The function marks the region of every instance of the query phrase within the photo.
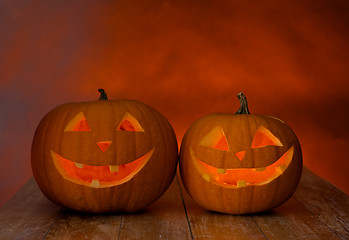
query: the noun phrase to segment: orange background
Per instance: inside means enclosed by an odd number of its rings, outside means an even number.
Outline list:
[[[103,1],[81,0],[76,1],[30,0],[2,0],[0,4],[0,156],[0,207],[32,176],[30,165],[30,147],[35,128],[42,117],[55,106],[66,102],[94,100],[98,98],[97,88],[104,87],[110,98],[128,98],[140,100],[156,108],[167,117],[175,129],[179,143],[189,125],[199,117],[214,112],[235,112],[239,106],[236,95],[240,90],[246,94],[251,113],[272,115],[282,119],[291,126],[298,136],[302,146],[305,165],[349,194],[349,126],[348,122],[349,112],[348,78],[349,74],[349,5],[346,0],[316,1],[232,1],[185,0],[157,1]]]

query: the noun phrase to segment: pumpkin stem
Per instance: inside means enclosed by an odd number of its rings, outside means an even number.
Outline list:
[[[242,92],[241,92],[237,94],[237,96],[240,102],[240,106],[239,110],[234,114],[250,114],[248,107],[247,100],[245,96]]]
[[[99,100],[108,100],[107,95],[105,91],[105,90],[100,88],[100,89],[97,90],[101,93],[101,94],[99,98]]]

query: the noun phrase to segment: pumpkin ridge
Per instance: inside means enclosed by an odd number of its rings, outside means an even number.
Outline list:
[[[152,203],[162,195],[173,180],[178,160],[178,145],[173,129],[165,117],[151,107],[137,100],[100,100],[68,103],[55,107],[44,116],[36,129],[31,148],[31,162],[34,177],[40,189],[47,198],[57,204],[74,210],[97,213],[112,212],[132,212],[140,210]],[[145,130],[145,132],[136,132],[116,131],[116,126],[126,111],[130,112]],[[78,159],[80,163],[67,161],[66,165],[72,165],[77,173],[74,179],[66,179],[60,172],[60,166],[56,166],[52,155],[51,150],[67,159]],[[84,114],[91,131],[84,131],[64,132],[66,125],[79,111]],[[110,144],[104,153],[99,147],[98,142],[100,146]],[[143,159],[139,160],[142,153],[149,153]],[[88,166],[90,165],[101,165],[100,167]],[[127,168],[124,174],[121,168]],[[79,172],[84,169],[89,171]]]
[[[242,93],[238,95],[240,102],[240,108],[236,114],[230,113],[216,113],[205,115],[194,122],[185,133],[182,142],[180,151],[180,171],[183,184],[189,194],[198,204],[207,209],[224,213],[237,214],[243,214],[261,212],[277,207],[286,201],[294,192],[300,180],[302,165],[302,155],[299,142],[292,129],[282,121],[265,115],[259,115],[249,114],[246,98]],[[226,137],[230,151],[220,151],[209,145],[216,140],[206,137],[216,126],[221,126]]]

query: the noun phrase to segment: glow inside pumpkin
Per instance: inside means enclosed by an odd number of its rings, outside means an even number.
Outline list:
[[[194,151],[190,147],[190,154],[193,161],[194,165],[204,180],[214,184],[228,188],[235,188],[244,187],[250,185],[263,185],[268,183],[280,176],[288,167],[293,157],[294,152],[294,148],[292,145],[280,158],[273,163],[267,166],[258,168],[247,168],[227,169],[214,167],[198,159],[195,155]],[[225,135],[221,126],[218,126],[213,129],[200,141],[199,145],[213,148],[217,150],[230,151]],[[281,141],[267,129],[262,126],[257,129],[251,144],[251,148],[261,148],[269,145],[278,146],[282,146]],[[241,151],[234,153],[237,158],[242,161],[246,152],[247,151]]]
[[[80,163],[65,158],[51,149],[51,155],[56,168],[61,175],[66,179],[77,184],[88,186],[94,188],[110,187],[122,184],[130,180],[141,170],[151,157],[155,149],[153,148],[141,157],[129,163],[118,165],[103,165],[97,166]],[[64,131],[64,132],[68,132],[91,131],[84,113],[80,112],[68,123]],[[123,131],[144,132],[144,130],[134,116],[127,112],[122,119],[116,128],[117,131]],[[112,143],[112,141],[107,140],[105,141],[100,141],[96,142],[101,151],[105,152]]]
[[[152,156],[154,149],[153,149],[141,157],[131,162],[126,164],[116,165],[106,165],[96,166],[79,163],[69,160],[61,156],[55,152],[51,150],[51,154],[55,165],[60,174],[66,179],[75,183],[95,188],[108,187],[119,185],[128,181],[138,173]]]

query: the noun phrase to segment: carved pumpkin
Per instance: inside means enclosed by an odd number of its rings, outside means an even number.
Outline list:
[[[175,134],[171,126],[164,116],[149,106],[134,100],[108,100],[104,91],[100,89],[101,98],[97,101],[64,104],[53,109],[42,119],[37,129],[33,140],[31,157],[33,173],[38,185],[47,198],[60,205],[76,210],[91,212],[125,211],[130,212],[139,210],[150,204],[161,196],[173,180],[177,164],[178,149]]]
[[[180,170],[183,183],[187,191],[198,204],[207,209],[224,213],[237,214],[254,213],[268,210],[277,207],[287,200],[294,192],[299,182],[302,169],[302,156],[299,142],[293,131],[282,121],[274,117],[262,115],[253,115],[249,113],[245,96],[241,92],[238,96],[242,106],[236,114],[228,114],[218,113],[205,116],[193,123],[184,136],[181,147],[180,156]]]

